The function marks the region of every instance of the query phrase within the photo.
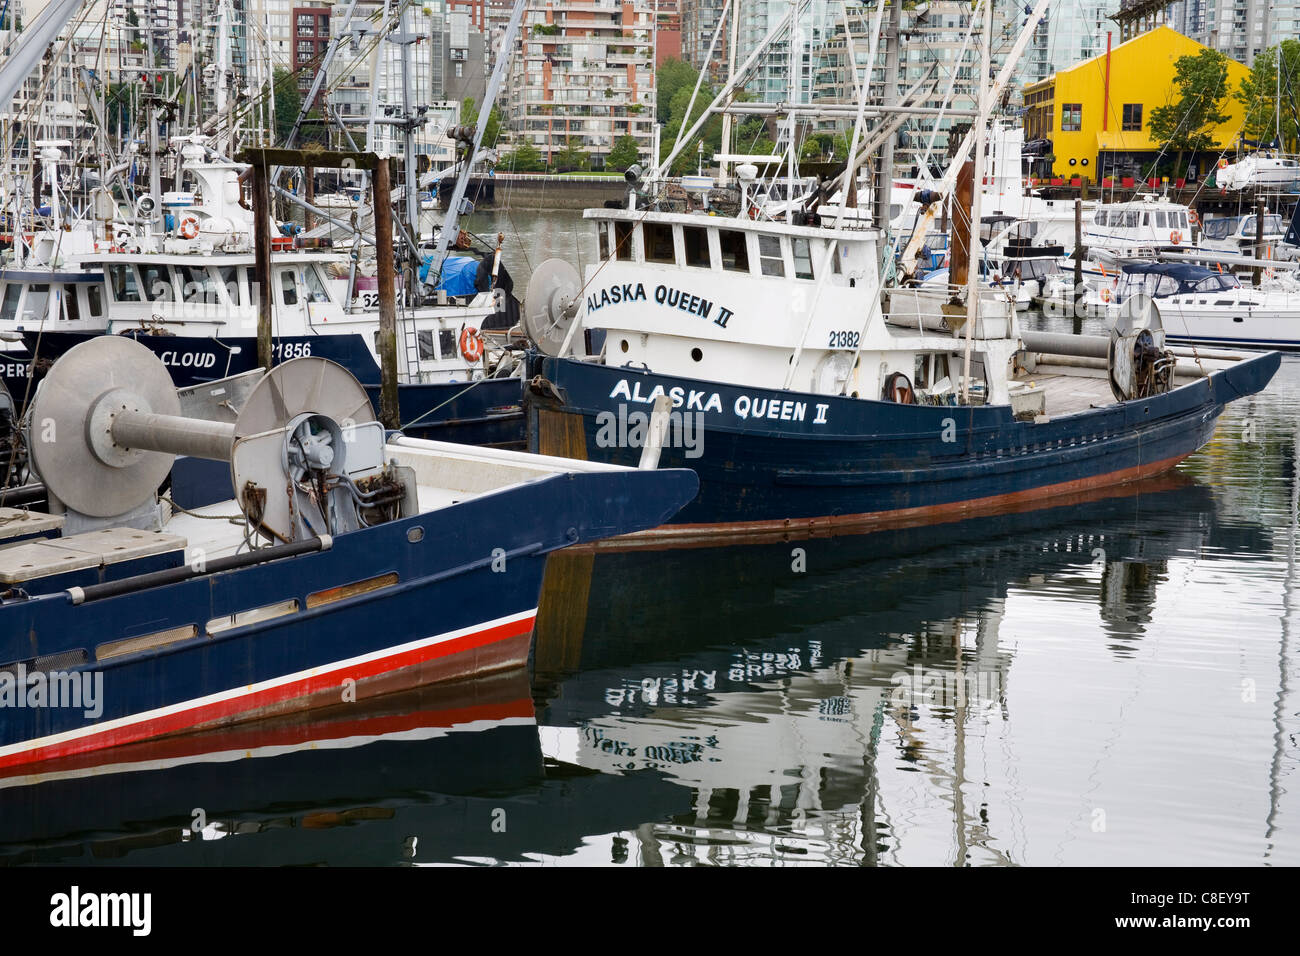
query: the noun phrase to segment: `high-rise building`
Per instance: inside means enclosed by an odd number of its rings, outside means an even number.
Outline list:
[[[682,39],[682,59],[698,70],[706,71],[710,81],[716,83],[725,76],[727,68],[730,31],[726,25],[714,41],[725,0],[680,0]],[[709,56],[711,42],[713,46],[713,54]]]
[[[879,98],[892,82],[899,97],[936,68],[937,87],[932,95],[914,105],[963,111],[976,108],[975,83],[979,73],[981,22],[972,23],[972,5],[958,0],[940,0],[903,8],[899,33],[898,71],[886,77],[884,41],[879,45],[871,81],[873,98]],[[847,34],[843,19],[831,25],[824,41],[816,48],[816,69],[813,79],[814,102],[854,103],[854,75],[850,70],[850,48],[856,57],[855,72],[860,75],[868,61],[870,35],[875,15],[872,6],[849,10]],[[969,118],[919,116],[907,120],[894,155],[899,166],[941,165],[951,145],[950,133],[967,129]],[[1023,4],[996,0],[990,46],[992,69],[1000,69],[1026,22]],[[836,119],[819,121],[820,129],[845,129],[851,121]],[[884,20],[881,29],[888,33],[888,18]],[[951,87],[951,100],[944,97]]]
[[[1052,4],[1038,25],[1018,71],[1017,87],[1044,79],[1051,75],[1104,52],[1108,32],[1116,45],[1120,40],[1115,24],[1108,18],[1114,7],[1114,0],[1075,0],[1067,4]]]
[[[529,0],[510,70],[507,116],[513,141],[530,140],[548,160],[571,140],[589,154],[597,168],[623,135],[633,136],[643,154],[650,153],[655,117],[655,67],[653,51],[653,0]]]
[[[652,0],[656,23],[655,36],[656,66],[660,65],[666,58],[682,58],[682,0]]]
[[[814,50],[821,46],[842,21],[842,4],[813,2],[806,5],[797,19],[793,33],[788,32],[767,46],[744,87],[756,98],[768,102],[789,102],[805,104],[811,102],[814,82]],[[737,67],[759,47],[770,31],[788,12],[794,0],[750,0],[741,5],[736,57]]]
[[[1248,66],[1264,50],[1286,39],[1294,39],[1300,36],[1300,0],[1172,0],[1166,3],[1155,0],[1121,0],[1119,15],[1126,37],[1134,36],[1160,25],[1165,25]]]

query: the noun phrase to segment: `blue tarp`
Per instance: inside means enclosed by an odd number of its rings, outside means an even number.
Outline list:
[[[440,283],[436,286],[436,290],[441,290],[452,296],[472,295],[477,292],[477,274],[480,261],[475,257],[449,256],[444,259]],[[419,270],[420,282],[427,282],[432,261],[432,256],[425,258]]]

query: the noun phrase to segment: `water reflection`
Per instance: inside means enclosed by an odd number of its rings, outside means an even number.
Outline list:
[[[213,733],[173,738],[114,751],[111,760],[72,766],[38,780],[13,776],[0,782],[0,865],[385,865],[516,860],[571,853],[582,844],[585,826],[618,829],[680,810],[681,795],[668,785],[606,777],[545,761],[541,752],[526,672],[518,672],[448,687],[437,686]]]
[[[551,562],[547,607],[536,629],[535,681],[544,752],[565,761],[615,775],[655,770],[692,792],[692,811],[636,830],[642,861],[688,863],[1029,863],[1015,710],[1062,681],[1062,658],[1104,667],[1090,648],[1056,646],[1053,681],[1027,690],[1016,677],[1022,642],[1049,639],[1061,621],[1104,635],[1108,659],[1128,663],[1161,620],[1161,603],[1189,565],[1218,552],[1253,560],[1270,552],[1269,532],[1257,523],[1220,523],[1212,490],[1183,474],[1050,509],[854,537],[788,542],[755,547],[616,554],[562,554]],[[1055,609],[1024,631],[1024,613],[1008,614],[1008,604],[1044,599]],[[1054,769],[1071,757],[1057,752]]]

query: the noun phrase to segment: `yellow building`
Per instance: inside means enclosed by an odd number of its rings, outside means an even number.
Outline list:
[[[1046,157],[1033,165],[1036,175],[1068,178],[1084,176],[1097,183],[1106,178],[1139,177],[1147,173],[1161,148],[1149,136],[1150,111],[1176,100],[1176,61],[1183,56],[1194,56],[1208,48],[1164,25],[1115,46],[1107,53],[1083,62],[1026,87],[1024,93],[1026,142],[1040,141]],[[1228,94],[1218,106],[1229,118],[1213,130],[1217,150],[1234,143],[1243,131],[1244,107],[1233,95],[1250,71],[1243,64],[1228,60]],[[1184,156],[1191,178],[1206,174],[1217,157],[1206,156],[1196,158]],[[1176,156],[1168,152],[1165,157],[1171,169]]]

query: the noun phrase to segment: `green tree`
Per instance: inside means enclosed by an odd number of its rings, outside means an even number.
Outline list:
[[[551,167],[558,172],[564,172],[589,169],[590,158],[586,151],[582,149],[580,141],[575,138],[568,138],[564,148],[556,152],[552,156]]]
[[[606,163],[607,168],[624,171],[632,165],[638,162],[640,158],[639,151],[635,138],[629,135],[624,135],[618,139],[607,158]]]
[[[284,68],[276,68],[273,72],[273,80],[275,97],[274,142],[285,143],[302,106],[302,95],[297,84],[297,79],[292,72]]]
[[[1229,93],[1227,56],[1210,49],[1204,49],[1199,54],[1180,57],[1175,63],[1176,73],[1169,104],[1152,109],[1149,126],[1151,138],[1165,149],[1173,148],[1177,154],[1175,169],[1180,177],[1184,172],[1184,153],[1208,150],[1215,146],[1214,127],[1226,122],[1229,116],[1219,107]]]
[[[501,115],[495,102],[490,111],[482,142],[485,147],[490,147],[497,143],[500,131]],[[461,125],[476,126],[479,118],[479,107],[472,97],[467,97],[462,101],[461,118]]]
[[[834,153],[834,134],[827,132],[817,132],[807,136],[801,146],[799,159],[812,162],[821,161]]]
[[[1293,150],[1300,141],[1300,131],[1292,105],[1297,102],[1296,92],[1292,87],[1291,78],[1300,78],[1300,41],[1289,39],[1281,42],[1281,103],[1278,102],[1278,46],[1271,47],[1257,55],[1250,74],[1242,80],[1234,96],[1245,108],[1244,132],[1248,137],[1259,140],[1271,140],[1280,124],[1283,141],[1288,150]]]
[[[689,91],[693,89],[699,73],[688,63],[676,57],[669,57],[659,66],[656,74],[657,118],[660,123],[667,123],[671,115],[670,103],[680,88],[685,88],[689,99]],[[700,95],[704,95],[703,88]]]
[[[539,150],[530,140],[525,139],[518,144],[515,149],[503,155],[498,164],[498,168],[508,172],[532,172],[543,171],[547,168]]]

